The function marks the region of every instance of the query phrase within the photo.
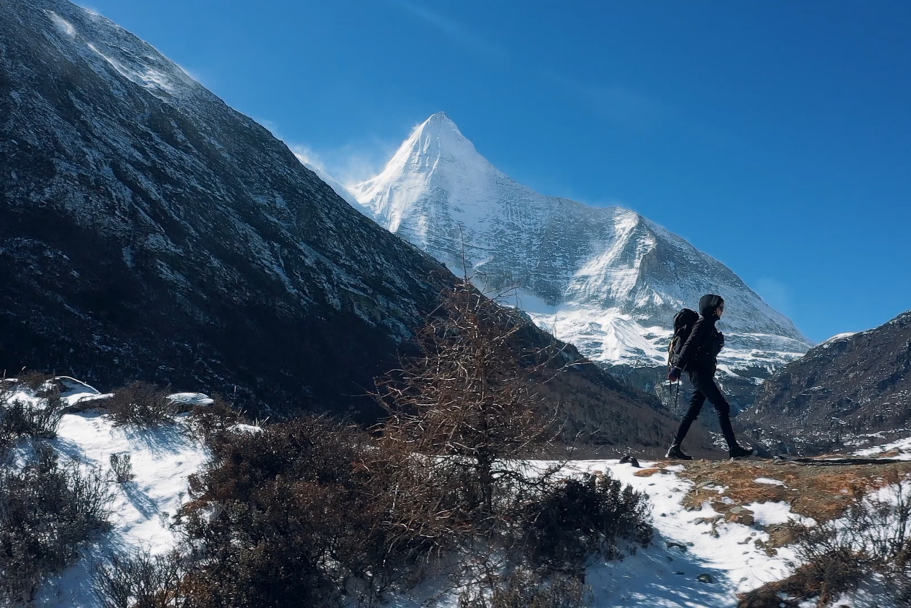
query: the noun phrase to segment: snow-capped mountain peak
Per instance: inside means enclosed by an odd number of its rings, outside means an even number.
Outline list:
[[[407,159],[413,162],[417,161],[424,165],[423,168],[428,168],[427,161],[457,162],[461,160],[465,161],[486,162],[477,152],[472,142],[467,139],[445,112],[439,112],[432,115],[414,130],[412,134],[400,148],[399,153],[407,154]]]
[[[409,232],[408,239],[425,248],[433,237],[427,231],[429,223],[421,219],[436,212],[448,214],[463,227],[474,227],[483,222],[487,213],[485,206],[498,202],[482,196],[492,183],[505,178],[481,155],[446,114],[439,111],[414,129],[410,136],[399,148],[379,175],[351,188],[358,202],[367,207],[380,224],[395,232],[403,229]],[[428,208],[423,203],[423,193],[429,191],[445,193],[450,205],[445,209]]]
[[[788,318],[771,308],[728,268],[669,231],[630,210],[617,207],[591,207],[567,199],[542,195],[504,175],[482,156],[445,113],[434,114],[412,132],[378,176],[352,187],[352,194],[379,224],[415,244],[458,272],[468,272],[479,287],[492,294],[514,287],[520,307],[559,338],[573,343],[589,358],[613,365],[651,366],[664,364],[672,317],[683,306],[695,308],[703,293],[719,293],[729,303],[722,327],[728,335],[730,369],[761,369],[763,374],[805,352],[810,344]],[[755,387],[755,377],[746,382]]]

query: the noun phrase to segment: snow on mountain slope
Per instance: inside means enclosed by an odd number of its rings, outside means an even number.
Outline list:
[[[461,273],[463,246],[468,271],[483,290],[496,294],[513,287],[519,305],[541,326],[575,345],[591,359],[613,365],[640,367],[664,365],[672,317],[683,306],[695,308],[703,293],[720,293],[728,304],[721,327],[729,341],[720,361],[728,372],[765,376],[777,367],[802,355],[811,345],[789,319],[769,306],[728,268],[679,237],[634,212],[620,207],[595,208],[562,198],[542,195],[510,179],[485,160],[445,113],[437,113],[415,129],[378,176],[351,187],[351,192],[382,226],[410,241]]]

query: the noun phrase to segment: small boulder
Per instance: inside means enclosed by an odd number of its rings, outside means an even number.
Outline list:
[[[714,583],[714,579],[710,574],[706,573],[701,573],[697,578],[698,581],[704,583],[710,584]]]
[[[755,519],[755,514],[750,510],[743,507],[737,506],[730,509],[725,517],[726,521],[733,523],[737,523],[748,526],[754,525]]]

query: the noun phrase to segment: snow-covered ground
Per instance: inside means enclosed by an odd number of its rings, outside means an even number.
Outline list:
[[[700,510],[686,512],[681,502],[693,483],[676,475],[683,467],[666,467],[665,472],[643,477],[634,473],[655,466],[655,462],[640,461],[641,469],[615,460],[572,461],[564,471],[565,476],[589,473],[606,473],[648,495],[656,534],[652,544],[619,561],[595,560],[587,569],[585,581],[592,591],[594,607],[689,608],[721,608],[737,606],[736,593],[752,590],[766,583],[782,579],[792,572],[793,552],[785,548],[770,557],[755,541],[769,541],[769,535],[758,525],[750,526],[722,521],[711,523],[718,513],[705,503]],[[765,503],[748,506],[756,512],[756,521],[763,524],[782,523],[797,516],[791,513],[789,505],[781,503]],[[425,596],[435,595],[422,588],[417,597],[398,598],[391,604],[397,608],[417,608]],[[455,608],[458,604],[454,593],[440,599],[439,608]],[[548,463],[538,463],[542,469]]]
[[[596,606],[682,607],[687,606],[736,606],[735,593],[750,590],[769,582],[783,578],[792,572],[786,561],[794,556],[785,548],[772,558],[756,545],[756,540],[767,541],[769,535],[756,527],[720,521],[713,526],[709,521],[719,514],[705,503],[700,511],[685,511],[680,503],[693,483],[670,472],[644,477],[635,476],[637,469],[617,461],[585,461],[572,463],[572,468],[582,471],[610,471],[612,476],[648,495],[652,505],[656,536],[651,547],[619,562],[602,562],[591,566],[586,582],[592,587]],[[789,505],[770,503],[767,508],[776,514],[776,521],[791,517]],[[698,579],[705,573],[713,582],[703,582]],[[642,462],[643,467],[648,468],[656,463]]]
[[[911,460],[911,437],[907,437],[902,439],[885,444],[859,450],[854,453],[858,456],[871,457],[876,457],[890,453],[887,457],[898,460]]]
[[[128,427],[115,427],[100,409],[90,409],[77,413],[65,414],[61,419],[56,438],[51,443],[63,459],[73,459],[109,474],[111,490],[114,498],[111,509],[112,530],[85,548],[79,562],[48,582],[38,594],[34,605],[59,608],[101,606],[91,587],[91,571],[93,562],[117,551],[130,552],[137,547],[156,555],[170,550],[176,543],[175,533],[168,527],[169,519],[187,499],[188,476],[199,470],[208,457],[205,447],[187,432],[184,419],[179,417],[173,425],[163,425],[153,429],[135,429]],[[62,379],[67,391],[62,396],[67,405],[98,400],[100,405],[108,396],[81,382],[69,378]],[[134,476],[131,481],[117,483],[111,474],[110,455],[129,455]],[[203,394],[183,393],[172,395],[172,399],[190,404],[212,402]],[[27,394],[17,394],[12,398],[31,399]]]
[[[785,546],[770,556],[761,545],[770,539],[764,527],[797,518],[786,503],[755,503],[743,506],[752,511],[753,525],[725,521],[707,502],[698,510],[685,510],[681,502],[694,483],[678,475],[685,465],[670,466],[645,477],[635,474],[659,463],[642,461],[640,469],[616,460],[571,461],[562,473],[568,476],[586,473],[607,474],[648,495],[656,534],[652,544],[619,561],[594,560],[587,570],[585,583],[592,589],[594,608],[621,606],[652,608],[735,607],[737,594],[786,577],[793,571],[795,554]],[[208,455],[204,446],[186,431],[184,420],[148,431],[114,426],[99,408],[63,415],[54,445],[63,457],[76,459],[109,472],[111,454],[129,454],[135,478],[124,483],[109,482],[114,495],[111,531],[84,549],[82,560],[43,586],[36,605],[49,607],[100,606],[90,586],[92,562],[110,553],[142,548],[156,555],[175,546],[176,538],[168,520],[187,499],[187,478],[204,464]],[[435,595],[441,608],[455,608],[458,598],[440,593],[431,583],[408,595],[393,598],[389,604],[398,608],[417,608],[429,597]],[[83,384],[68,378],[65,401],[69,404],[108,397]],[[856,608],[875,605],[869,594],[843,598],[842,604]],[[171,396],[187,403],[206,403],[206,396],[190,393]],[[786,485],[772,476],[755,478],[755,484]],[[910,440],[885,447],[898,449],[911,447]],[[724,487],[717,488],[720,501],[725,502]],[[549,463],[532,461],[531,466],[543,468]]]

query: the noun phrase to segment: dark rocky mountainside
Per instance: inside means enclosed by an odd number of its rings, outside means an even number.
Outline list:
[[[107,389],[133,378],[186,389],[234,393],[252,411],[312,410],[338,412],[353,410],[370,418],[372,401],[364,396],[374,377],[395,365],[399,351],[456,279],[441,264],[352,209],[263,127],[232,109],[147,44],[106,19],[62,0],[4,0],[0,5],[0,368],[12,374],[23,366],[74,375]],[[623,386],[591,365],[548,386],[554,402],[575,420],[571,428],[595,433],[594,439],[623,446],[657,445],[673,432],[674,420],[654,399]],[[553,339],[536,329],[539,341]]]
[[[807,444],[823,448],[834,447],[856,435],[906,429],[911,421],[911,312],[906,312],[880,327],[864,332],[835,337],[811,349],[803,358],[788,365],[767,380],[757,399],[756,406],[740,418],[741,423],[760,429],[767,435],[799,437],[795,445]]]
[[[104,384],[135,377],[224,392],[235,385],[266,402],[339,403],[338,393],[357,394],[384,365],[453,278],[440,265],[363,218],[295,158],[288,148],[255,122],[233,110],[148,45],[107,20],[66,2],[13,0],[0,3],[0,190],[3,217],[0,233],[0,366],[12,371],[23,365],[60,370]]]

